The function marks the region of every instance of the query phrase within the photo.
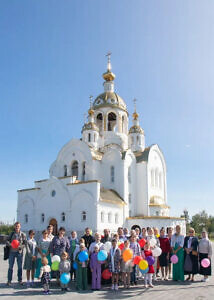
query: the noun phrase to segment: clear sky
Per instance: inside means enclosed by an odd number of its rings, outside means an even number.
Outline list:
[[[91,0],[86,1],[76,0],[0,0],[0,186],[0,220],[11,221],[16,215],[17,189],[34,187],[34,180],[47,178],[49,167],[56,157],[61,147],[73,137],[80,137],[85,113],[89,106],[89,95],[96,96],[103,91],[101,74],[106,70],[106,60],[105,53],[112,51],[112,67],[116,75],[115,86],[118,93],[127,103],[130,115],[133,111],[133,98],[138,98],[137,109],[140,115],[140,122],[145,131],[147,145],[157,143],[164,152],[167,165],[168,202],[171,207],[171,215],[179,215],[185,207],[191,215],[203,209],[214,215],[214,152],[214,129],[214,1],[180,0],[145,1],[141,0]]]

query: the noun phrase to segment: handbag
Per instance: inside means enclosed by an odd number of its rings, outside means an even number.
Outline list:
[[[186,254],[186,256],[184,264],[184,271],[189,272],[193,271],[192,270],[192,261],[189,254]]]
[[[7,260],[9,258],[10,248],[10,247],[6,245],[5,247],[4,245],[4,258],[3,256],[4,260]]]
[[[198,256],[198,252],[196,250],[192,250],[192,255],[197,256]]]

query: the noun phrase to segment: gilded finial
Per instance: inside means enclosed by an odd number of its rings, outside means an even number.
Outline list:
[[[134,98],[133,101],[134,105],[134,109],[133,118],[135,120],[137,120],[139,116],[137,112],[136,111],[136,103],[137,99]]]
[[[111,69],[111,54],[113,53],[109,52],[106,54],[106,55],[108,59],[107,67],[107,71],[109,71],[110,73]]]
[[[89,115],[93,115],[94,114],[94,110],[92,108],[92,102],[93,96],[91,95],[89,96],[90,102],[90,109],[89,107],[88,113]]]
[[[106,71],[103,75],[104,80],[107,81],[113,81],[115,79],[115,75],[112,71],[111,73],[111,54],[113,53],[109,52],[106,54],[106,55],[108,59],[107,66],[107,73]]]

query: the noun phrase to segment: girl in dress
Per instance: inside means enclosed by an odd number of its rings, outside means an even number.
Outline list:
[[[90,267],[92,274],[92,290],[100,290],[101,288],[101,264],[98,260],[97,257],[100,247],[99,249],[99,245],[95,245],[94,248],[94,250],[90,257]]]
[[[124,262],[123,258],[122,260],[121,258],[121,270],[123,277],[124,288],[129,288],[130,286],[130,275],[132,271],[132,261]],[[129,240],[125,240],[127,241],[124,241],[124,248],[121,253],[121,257],[122,256],[124,251],[129,248],[130,243]]]
[[[24,263],[24,269],[26,270],[27,282],[27,287],[30,287],[30,272],[31,274],[31,280],[32,280],[31,284],[33,287],[34,281],[34,277],[36,265],[37,246],[37,243],[35,239],[34,240],[35,233],[33,230],[29,230],[29,235],[26,246],[26,251]]]
[[[152,273],[153,275],[155,271],[153,265],[150,265],[149,268],[148,272],[146,273],[144,278],[145,284],[145,288],[147,288],[149,283],[149,287],[153,288],[152,279]],[[152,253],[149,242],[147,241],[144,247],[144,250],[142,252],[142,256],[145,260],[147,258],[145,257],[152,256]]]
[[[45,257],[43,257],[42,260],[42,266],[40,270],[40,274],[39,278],[41,278],[41,282],[43,286],[45,296],[46,294],[47,296],[50,292],[49,291],[50,275],[51,269],[49,265],[48,264],[48,259]]]
[[[37,248],[38,251],[37,258],[36,266],[37,264],[35,276],[37,278],[39,278],[40,272],[40,270],[42,266],[42,258],[45,257],[48,259],[48,264],[51,265],[51,259],[49,251],[50,242],[51,243],[49,238],[48,237],[48,231],[46,230],[45,229],[42,233],[42,238],[39,240]]]
[[[81,262],[78,257],[80,252],[85,251],[87,252],[87,248],[86,248],[84,243],[81,243],[79,246],[79,252],[77,252],[75,259],[75,261],[77,264],[78,265],[76,273],[76,286],[77,290],[81,291],[82,290],[87,290],[88,288],[88,280],[87,271],[88,261]]]
[[[112,241],[112,246],[110,250],[109,257],[108,255],[109,270],[112,274],[112,290],[118,290],[118,283],[120,267],[120,262],[121,254],[120,250],[117,245],[117,241],[118,240],[114,239]]]
[[[199,257],[200,269],[199,273],[202,275],[204,275],[204,278],[201,280],[205,282],[209,280],[208,276],[211,276],[211,265],[212,249],[212,245],[208,237],[206,230],[203,230],[202,233],[202,238],[199,243],[198,249],[199,253]],[[210,261],[210,265],[208,268],[204,268],[201,264],[202,259],[205,259],[203,258],[208,258]]]
[[[59,265],[59,269],[60,275],[64,273],[65,273],[69,274],[70,272],[70,261],[68,259],[68,254],[67,252],[63,252],[61,255],[61,260]],[[68,291],[68,284],[64,284],[60,282],[61,286],[61,290],[65,292]]]

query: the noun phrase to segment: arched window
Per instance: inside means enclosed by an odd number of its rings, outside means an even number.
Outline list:
[[[91,133],[89,133],[88,136],[88,142],[91,142]]]
[[[139,143],[139,136],[137,134],[137,143]]]
[[[85,172],[86,166],[86,162],[83,162],[82,165],[82,181],[85,181],[85,176],[86,170]]]
[[[162,173],[160,171],[159,176],[159,188],[162,189]]]
[[[113,183],[115,180],[115,171],[114,166],[111,166],[110,171],[111,182]]]
[[[110,211],[108,214],[108,222],[111,223],[112,221],[112,213]]]
[[[159,216],[159,211],[156,211],[156,216]]]
[[[104,212],[101,212],[101,222],[104,223]]]
[[[122,133],[126,132],[125,131],[125,118],[126,117],[122,116]]]
[[[154,181],[155,183],[154,178],[154,170],[152,168],[151,173],[151,184],[154,188]]]
[[[71,170],[72,168],[71,172],[72,170],[71,174],[72,176],[76,176],[78,179],[78,163],[79,162],[75,161],[72,163],[72,167]]]
[[[128,170],[128,182],[131,183],[131,167],[129,167]]]
[[[128,196],[129,204],[131,204],[131,194],[130,192]]]
[[[157,168],[155,171],[155,186],[158,187],[158,176],[159,178],[158,173],[159,173]]]
[[[132,215],[132,211],[130,209],[129,211],[129,217],[133,216]]]
[[[41,222],[44,223],[45,219],[45,214],[43,212],[41,215]]]
[[[102,130],[103,118],[103,117],[102,113],[99,113],[96,118],[96,123],[99,128],[100,132]]]
[[[28,214],[25,214],[25,223],[28,223]]]
[[[118,224],[119,222],[119,218],[117,212],[115,215],[115,224]]]
[[[64,165],[64,176],[67,176],[67,165]]]
[[[65,214],[66,213],[62,212],[61,217],[61,221],[64,222],[65,220]]]
[[[114,129],[116,125],[116,114],[112,112],[111,111],[108,115],[108,131],[114,131]]]
[[[81,218],[82,221],[86,221],[87,216],[85,211],[82,211]]]

